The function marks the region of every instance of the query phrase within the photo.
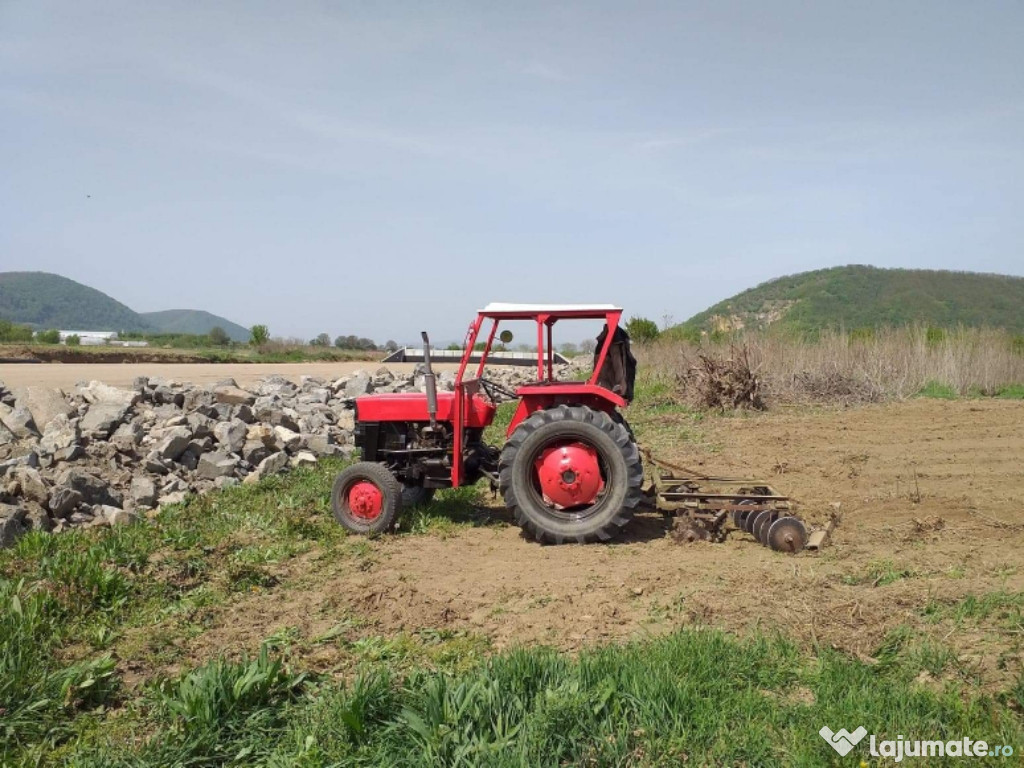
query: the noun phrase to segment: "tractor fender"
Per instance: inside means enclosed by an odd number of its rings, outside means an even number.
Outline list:
[[[519,404],[510,422],[506,436],[511,436],[520,423],[536,411],[548,409],[560,405],[580,405],[608,413],[614,413],[616,409],[628,406],[628,402],[618,395],[603,387],[586,383],[559,384],[553,385],[530,385],[518,388],[517,393],[520,398]]]

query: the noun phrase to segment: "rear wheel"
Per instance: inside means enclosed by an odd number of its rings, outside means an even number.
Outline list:
[[[401,495],[403,508],[412,508],[418,506],[422,506],[430,503],[434,495],[435,489],[425,487],[417,485],[403,485]]]
[[[396,523],[402,506],[402,487],[391,472],[381,464],[370,462],[360,462],[348,467],[338,474],[333,485],[331,501],[334,517],[343,527],[352,532],[362,534],[373,534],[385,532],[392,529]]]
[[[581,406],[564,405],[535,413],[520,424],[504,446],[499,463],[499,480],[506,504],[521,527],[538,541],[554,543],[604,541],[612,539],[629,522],[641,497],[643,470],[638,450],[625,425],[604,412]]]

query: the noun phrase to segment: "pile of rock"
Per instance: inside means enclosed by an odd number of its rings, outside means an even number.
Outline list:
[[[137,378],[131,389],[120,389],[98,382],[80,383],[73,392],[31,386],[14,394],[0,382],[0,546],[7,546],[28,529],[57,531],[73,526],[111,525],[129,522],[161,505],[181,501],[185,495],[257,480],[291,467],[315,464],[318,457],[351,454],[354,423],[353,398],[373,392],[422,391],[422,370],[400,376],[383,367],[372,374],[362,370],[332,382],[304,375],[298,385],[281,377],[267,378],[251,389],[242,388],[232,379],[206,387],[155,378]],[[510,389],[533,378],[532,369],[489,369],[487,375]],[[449,372],[439,374],[438,389],[452,390],[455,375]]]

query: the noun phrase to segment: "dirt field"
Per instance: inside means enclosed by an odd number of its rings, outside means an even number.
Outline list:
[[[1003,684],[1020,670],[1024,472],[1024,404],[1018,402],[921,400],[842,411],[779,412],[745,417],[711,417],[699,422],[682,413],[659,417],[656,432],[647,428],[658,452],[671,459],[724,472],[762,475],[798,499],[804,519],[823,524],[837,504],[843,515],[832,545],[820,554],[778,555],[739,533],[723,544],[679,545],[666,538],[660,515],[640,515],[621,542],[610,545],[545,547],[523,539],[496,502],[481,511],[481,526],[447,535],[388,536],[368,543],[368,555],[356,561],[326,562],[312,553],[282,565],[279,586],[265,594],[245,595],[218,610],[188,650],[195,661],[228,649],[251,649],[270,634],[289,627],[308,640],[350,622],[356,635],[439,629],[463,630],[486,637],[496,648],[541,642],[572,650],[589,643],[662,633],[681,625],[712,625],[742,632],[755,627],[779,629],[810,647],[833,646],[871,661],[902,637],[953,649],[945,674],[968,676],[983,686]],[[313,645],[310,661],[320,669],[337,671],[344,657],[334,644]],[[699,442],[672,445],[666,435],[695,432]],[[443,503],[435,502],[433,514],[444,515]]]
[[[37,385],[67,389],[73,388],[76,382],[98,380],[113,386],[130,386],[134,378],[142,375],[202,384],[213,383],[225,378],[233,378],[244,387],[270,375],[280,375],[296,381],[303,375],[318,376],[330,380],[360,369],[372,371],[381,366],[373,360],[329,363],[224,363],[197,364],[165,363],[118,363],[76,364],[47,363],[41,364],[0,364],[0,379],[9,388]],[[388,364],[392,371],[412,371],[415,363]],[[446,370],[457,366],[435,363],[436,370]]]

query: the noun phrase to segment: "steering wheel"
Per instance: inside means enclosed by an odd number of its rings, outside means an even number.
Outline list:
[[[496,404],[504,400],[514,400],[518,398],[515,393],[501,385],[491,380],[482,377],[477,380],[490,400]]]

